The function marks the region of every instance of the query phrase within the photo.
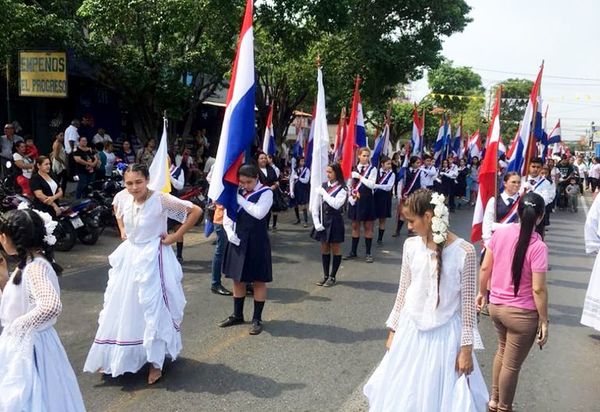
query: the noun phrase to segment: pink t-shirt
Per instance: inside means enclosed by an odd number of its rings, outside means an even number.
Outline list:
[[[519,288],[517,296],[514,295],[514,288],[511,269],[514,252],[519,235],[520,225],[515,223],[497,229],[493,234],[487,246],[493,253],[493,264],[491,280],[490,303],[532,310],[536,310],[532,287],[532,272],[546,272],[548,267],[548,248],[537,232],[533,232],[525,257]]]

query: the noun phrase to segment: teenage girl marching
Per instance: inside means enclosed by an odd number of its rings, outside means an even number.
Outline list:
[[[386,219],[391,217],[392,205],[392,192],[395,182],[395,176],[392,167],[392,161],[386,156],[382,156],[380,163],[381,167],[378,173],[378,178],[375,187],[374,198],[375,204],[376,216],[379,220],[379,226],[377,244],[380,245],[383,243],[383,237],[385,229]]]
[[[239,182],[241,187],[237,197],[239,207],[235,224],[225,213],[223,220],[223,225],[229,240],[225,250],[222,271],[227,278],[233,279],[234,284],[233,289],[234,309],[233,314],[220,323],[219,327],[227,327],[244,323],[243,307],[246,294],[246,283],[253,283],[254,289],[254,312],[249,333],[253,335],[259,334],[263,331],[262,318],[262,313],[267,296],[267,283],[272,281],[271,247],[267,227],[268,214],[273,202],[273,192],[269,186],[264,186],[259,181],[259,171],[257,167],[251,164],[244,164],[238,171]]]
[[[415,155],[409,158],[409,167],[405,172],[401,187],[402,187],[400,201],[398,202],[397,213],[397,224],[395,232],[391,237],[398,237],[404,224],[403,205],[402,207],[403,200],[416,191],[421,188],[421,175],[422,171],[421,166],[421,159]],[[411,230],[409,228],[409,235],[411,234]]]
[[[353,259],[357,257],[357,249],[360,237],[360,228],[362,223],[364,230],[366,252],[366,263],[372,263],[371,249],[373,233],[373,225],[375,218],[375,205],[373,192],[376,182],[377,176],[377,172],[376,168],[370,165],[370,149],[366,147],[358,149],[358,156],[359,162],[352,173],[351,190],[349,200],[348,216],[352,223],[352,246],[350,254],[345,259]]]
[[[309,202],[310,192],[310,170],[305,164],[305,158],[301,157],[298,159],[299,166],[296,172],[296,181],[294,185],[294,200],[296,205],[294,209],[297,221],[293,224],[300,224],[301,222],[299,212],[302,210],[304,222],[303,226],[308,228],[308,219],[307,206]]]
[[[328,287],[335,285],[337,272],[341,263],[341,244],[344,240],[345,232],[343,216],[341,210],[346,201],[348,195],[341,168],[338,162],[330,165],[326,168],[326,172],[328,181],[321,186],[317,192],[320,198],[319,201],[321,205],[320,211],[313,211],[312,216],[315,227],[311,233],[311,237],[316,240],[321,242],[321,248],[323,271],[323,279],[316,285]],[[333,260],[330,271],[331,254],[333,254]]]

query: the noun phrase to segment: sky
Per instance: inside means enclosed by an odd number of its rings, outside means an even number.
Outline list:
[[[563,140],[579,140],[591,126],[591,122],[595,120],[596,126],[600,131],[600,29],[600,1],[590,0],[572,0],[568,1],[550,0],[466,0],[471,8],[469,15],[473,21],[467,25],[463,32],[455,34],[444,40],[442,55],[453,61],[455,66],[468,66],[480,75],[485,89],[507,78],[526,78],[534,81],[543,59],[544,63],[544,73],[542,81],[542,95],[544,106],[549,105],[547,122],[548,134],[560,117]],[[411,84],[411,100],[418,101],[429,92],[426,77]]]

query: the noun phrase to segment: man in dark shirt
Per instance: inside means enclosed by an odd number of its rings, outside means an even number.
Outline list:
[[[94,180],[95,171],[97,166],[99,163],[99,158],[91,148],[87,144],[87,138],[82,135],[79,139],[79,144],[77,149],[73,152],[73,156],[76,166],[76,170],[78,178],[79,179],[76,191],[76,198],[80,199],[86,186]]]
[[[566,155],[562,155],[561,161],[559,163],[556,167],[559,173],[558,176],[558,193],[559,197],[558,201],[558,205],[561,210],[564,210],[566,207],[566,198],[565,189],[571,177],[577,178],[576,168],[570,163],[568,158]]]

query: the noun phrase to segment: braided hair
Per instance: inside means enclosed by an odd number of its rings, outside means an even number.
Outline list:
[[[12,210],[5,213],[0,217],[0,232],[9,238],[13,244],[16,250],[16,256],[18,260],[17,267],[17,271],[13,279],[13,283],[17,285],[21,283],[23,271],[29,259],[33,259],[35,251],[41,253],[52,266],[57,274],[62,273],[62,267],[55,262],[53,258],[53,249],[43,241],[46,234],[44,222],[40,216],[34,211],[29,209],[22,210]]]
[[[431,203],[433,191],[426,189],[418,189],[405,199],[403,206],[408,209],[410,213],[420,217],[423,217],[428,210],[433,214],[434,214],[435,205]],[[437,270],[438,302],[439,305],[439,292],[442,270],[442,254],[446,241],[436,244],[436,254]]]

